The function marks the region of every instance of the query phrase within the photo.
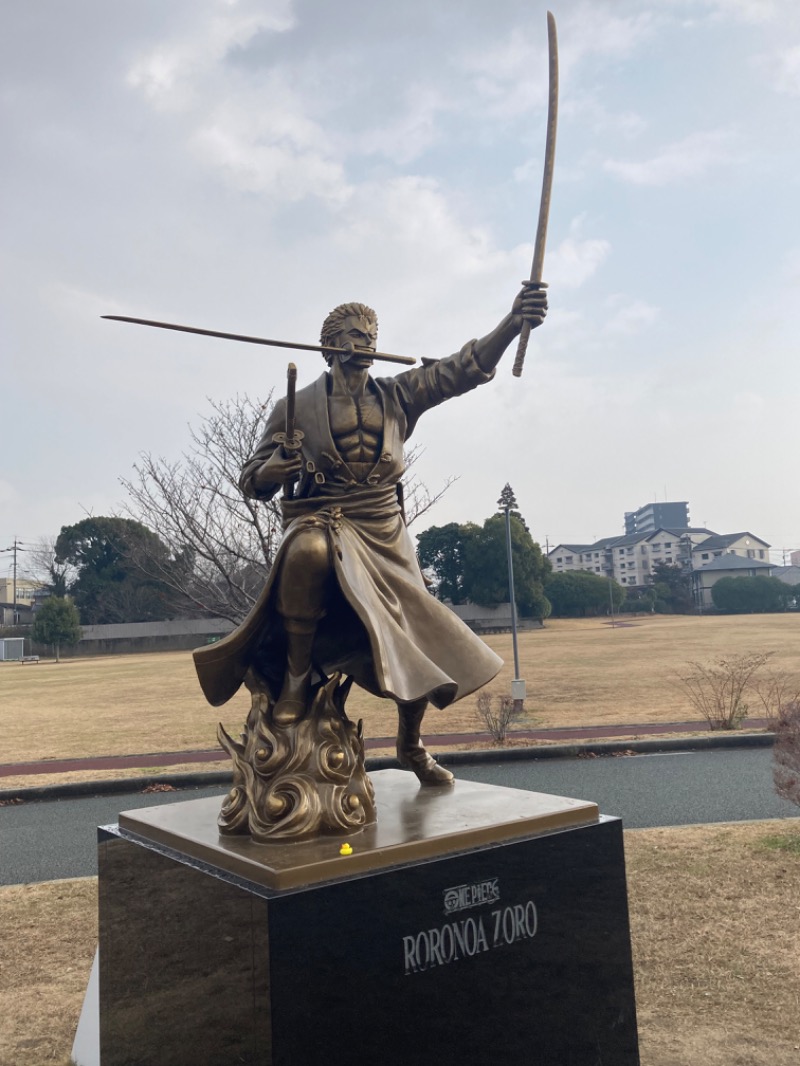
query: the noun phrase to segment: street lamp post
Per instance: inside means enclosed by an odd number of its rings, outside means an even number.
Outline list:
[[[512,630],[512,637],[514,661],[514,676],[511,687],[511,695],[515,713],[521,713],[526,693],[525,681],[519,677],[520,673],[517,628],[517,615],[514,584],[513,563],[510,516],[512,508],[516,508],[517,504],[513,491],[507,482],[497,503],[505,514],[508,577]]]

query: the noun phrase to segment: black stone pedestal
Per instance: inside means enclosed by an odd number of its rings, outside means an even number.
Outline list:
[[[638,1058],[621,822],[597,816],[594,805],[465,782],[450,790],[418,790],[413,776],[395,770],[375,774],[379,822],[390,832],[393,819],[386,804],[394,804],[395,843],[362,833],[350,839],[353,856],[339,857],[340,840],[269,847],[216,841],[213,823],[219,800],[201,800],[121,815],[120,826],[100,830],[100,1026],[102,1066],[310,1066],[486,1064],[557,1066],[637,1066]],[[502,813],[489,840],[491,809]],[[551,812],[532,815],[531,801]],[[197,832],[210,816],[212,829]]]

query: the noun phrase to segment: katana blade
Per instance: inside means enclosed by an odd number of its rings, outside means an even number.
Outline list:
[[[319,352],[329,352],[346,355],[351,358],[353,354],[364,354],[375,360],[412,365],[416,363],[416,358],[373,351],[357,347],[344,349],[276,340],[211,330],[157,321],[118,315],[104,315],[103,319],[125,322],[247,343],[290,349]]]
[[[547,15],[549,66],[549,86],[546,143],[540,206],[530,279],[533,282],[541,282],[542,277],[555,158],[558,103],[558,56],[556,26],[554,16],[548,10]],[[516,356],[512,371],[513,375],[517,377],[521,376],[531,328],[525,323],[520,334]]]

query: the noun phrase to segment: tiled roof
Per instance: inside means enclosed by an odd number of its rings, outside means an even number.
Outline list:
[[[716,534],[701,542],[695,548],[704,550],[720,548],[725,549],[730,545],[744,538],[748,537],[755,541],[768,547],[768,543],[757,537],[747,531],[735,533],[720,535]]]
[[[771,569],[773,565],[767,562],[744,557],[730,553],[725,553],[717,557],[700,567],[696,568],[696,572],[700,572],[712,570],[757,569]]]

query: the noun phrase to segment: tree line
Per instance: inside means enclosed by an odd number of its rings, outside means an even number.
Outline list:
[[[63,528],[54,542],[42,545],[35,559],[36,576],[56,599],[69,598],[84,625],[152,621],[176,617],[223,617],[238,625],[252,607],[267,579],[283,529],[278,501],[260,503],[244,498],[238,488],[239,471],[257,446],[273,401],[271,394],[263,401],[245,396],[211,404],[211,409],[190,432],[189,448],[180,459],[171,462],[144,452],[135,466],[131,479],[121,479],[128,501],[118,514],[88,518]],[[628,589],[603,576],[580,570],[556,574],[533,537],[507,486],[516,599],[520,616],[542,620],[549,616],[574,617],[629,610],[683,613],[693,610],[691,579],[681,567],[658,562],[647,588]],[[484,521],[431,526],[418,537],[419,564],[437,598],[457,604],[497,605],[509,600],[505,513],[502,507]],[[712,588],[715,607],[727,611],[782,610],[796,599],[800,591],[771,578],[725,578]],[[420,453],[418,447],[406,453],[405,506],[409,526],[437,503],[453,479],[432,494],[415,476],[414,464]]]

